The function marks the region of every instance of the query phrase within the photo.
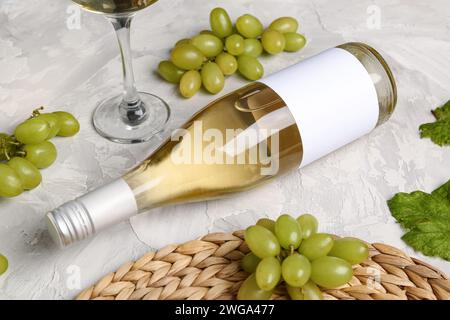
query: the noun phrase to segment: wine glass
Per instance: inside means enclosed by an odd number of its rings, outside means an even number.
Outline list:
[[[163,130],[170,116],[170,109],[166,102],[154,94],[137,91],[135,84],[130,43],[130,29],[131,23],[137,11],[146,8],[158,0],[71,0],[89,11],[102,14],[111,22],[116,32],[122,59],[123,71],[123,94],[108,98],[100,102],[93,115],[93,124],[98,133],[109,140],[120,143],[137,143],[147,141],[157,133]]]

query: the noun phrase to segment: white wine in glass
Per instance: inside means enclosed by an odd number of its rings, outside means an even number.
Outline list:
[[[76,3],[82,6],[86,10],[91,11],[96,13],[113,14],[120,14],[137,11],[147,7],[156,2],[158,0],[72,0]]]
[[[117,35],[123,65],[124,85],[123,93],[117,96],[110,97],[100,102],[93,115],[93,124],[99,134],[112,141],[122,143],[137,143],[149,140],[157,133],[163,130],[170,116],[170,110],[168,106],[161,98],[149,93],[137,91],[135,84],[130,43],[130,26],[136,12],[149,6],[158,0],[71,0],[86,10],[91,12],[103,14],[112,23]]]

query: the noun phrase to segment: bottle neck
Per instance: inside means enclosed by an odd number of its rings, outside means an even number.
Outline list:
[[[126,220],[138,213],[138,209],[134,195],[127,183],[121,178],[84,195],[72,201],[68,202],[51,212],[47,214],[47,225],[50,233],[55,242],[61,247],[66,246],[89,237],[99,230],[106,228],[121,221]]]

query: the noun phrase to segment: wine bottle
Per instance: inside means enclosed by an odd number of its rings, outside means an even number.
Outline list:
[[[48,228],[55,241],[62,247],[85,238],[109,226],[148,209],[185,202],[202,201],[225,196],[256,187],[292,170],[306,165],[366,134],[387,120],[394,110],[396,102],[396,85],[390,69],[379,53],[367,45],[359,43],[347,43],[319,54],[230,93],[212,102],[196,114],[141,164],[123,177],[63,205],[47,215]]]

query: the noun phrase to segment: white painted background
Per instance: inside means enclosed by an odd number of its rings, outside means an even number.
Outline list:
[[[418,137],[418,125],[434,120],[429,110],[450,99],[450,5],[447,0],[365,0],[361,1],[341,0],[268,0],[248,1],[162,0],[138,15],[133,29],[134,66],[139,89],[157,93],[170,103],[174,116],[169,128],[175,128],[214,97],[203,93],[190,100],[180,99],[175,87],[161,81],[153,72],[159,61],[168,57],[170,47],[179,39],[191,36],[208,26],[208,12],[217,5],[225,6],[233,18],[248,12],[257,15],[266,25],[277,16],[292,15],[300,21],[301,31],[309,40],[308,47],[299,53],[281,55],[262,59],[267,75],[330,47],[349,41],[365,41],[384,53],[397,79],[399,94],[397,109],[391,120],[368,136],[297,172],[292,173],[261,189],[229,199],[155,210],[135,218],[129,223],[122,223],[89,240],[62,251],[54,246],[45,230],[43,218],[46,212],[61,204],[121,175],[142,160],[161,140],[156,139],[150,143],[132,146],[117,145],[99,137],[90,125],[91,114],[98,100],[120,91],[121,79],[118,50],[112,29],[103,17],[87,13],[81,14],[81,29],[70,30],[66,23],[70,15],[70,0],[1,0],[0,8],[0,131],[10,131],[36,107],[42,104],[70,111],[80,119],[82,130],[75,138],[55,139],[59,153],[57,163],[43,172],[44,183],[37,189],[12,200],[0,200],[0,251],[10,259],[10,270],[0,278],[0,298],[11,299],[28,298],[71,299],[82,289],[130,259],[135,259],[151,249],[157,249],[165,244],[186,241],[212,231],[241,229],[263,216],[275,217],[281,212],[297,213],[312,212],[320,219],[322,230],[342,235],[356,236],[371,241],[381,241],[407,250],[408,254],[420,255],[408,249],[400,238],[402,231],[390,215],[385,201],[397,192],[421,189],[429,192],[449,179],[450,148],[442,148]],[[246,82],[237,77],[226,80],[225,93],[237,88]],[[437,259],[423,258],[428,261],[450,274],[450,263]]]

